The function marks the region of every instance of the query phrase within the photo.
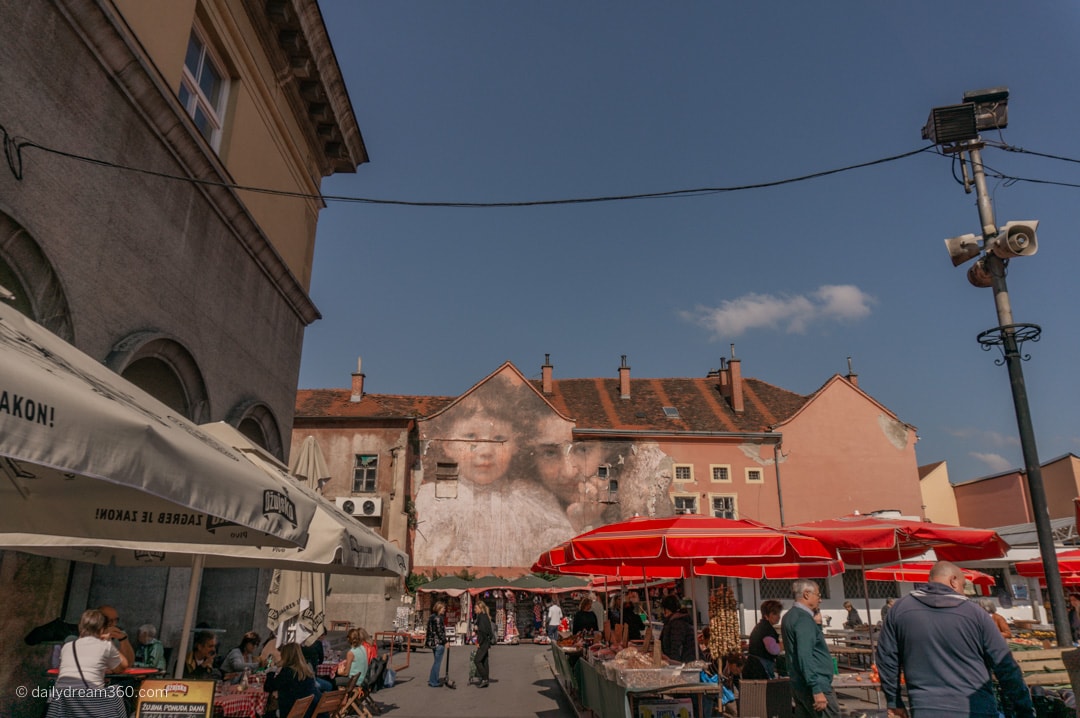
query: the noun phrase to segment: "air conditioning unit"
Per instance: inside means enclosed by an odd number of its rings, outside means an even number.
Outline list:
[[[354,497],[339,497],[335,499],[335,503],[341,510],[350,515],[356,517],[381,517],[382,511],[382,497],[376,497],[352,496]]]

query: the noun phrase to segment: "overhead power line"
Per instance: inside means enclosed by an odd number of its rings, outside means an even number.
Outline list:
[[[20,181],[23,175],[23,150],[37,150],[61,157],[102,167],[170,180],[275,196],[331,202],[431,208],[495,208],[532,207],[599,203],[702,196],[783,186],[901,160],[926,152],[937,153],[933,145],[874,160],[788,178],[757,183],[628,194],[542,200],[495,202],[429,201],[377,198],[308,193],[252,186],[173,174],[126,165],[50,147],[32,140],[10,135],[1,124],[4,152],[10,171]],[[1008,181],[1018,181],[1076,187],[1080,185],[1037,179],[1014,177],[995,172],[998,178]],[[1028,151],[1003,145],[1002,149],[1069,161],[1078,161]]]

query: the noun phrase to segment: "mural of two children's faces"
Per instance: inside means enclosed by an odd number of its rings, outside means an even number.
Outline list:
[[[530,567],[542,552],[586,530],[636,514],[647,515],[669,507],[667,496],[672,462],[651,442],[573,441],[573,422],[561,416],[513,370],[503,369],[435,418],[420,421],[423,479],[414,498],[418,523],[414,543],[414,563],[419,566]]]

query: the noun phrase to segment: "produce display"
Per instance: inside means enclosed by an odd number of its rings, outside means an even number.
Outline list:
[[[730,587],[723,585],[713,590],[709,596],[710,634],[708,647],[712,656],[717,658],[733,653],[741,653],[740,627],[737,603],[733,592]]]

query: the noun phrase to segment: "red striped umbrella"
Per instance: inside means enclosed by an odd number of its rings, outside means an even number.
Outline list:
[[[933,565],[931,562],[914,562],[909,563],[871,569],[865,572],[866,580],[881,581],[898,581],[918,583],[928,581],[929,572]],[[963,568],[964,578],[977,586],[992,587],[996,582],[994,577],[973,569]]]
[[[1058,566],[1063,579],[1068,575],[1080,573],[1080,549],[1061,552],[1057,554]],[[1025,561],[1015,563],[1016,572],[1021,576],[1037,578],[1046,578],[1042,559]]]
[[[758,579],[773,578],[826,577],[842,572],[843,565],[832,551],[816,539],[769,527],[752,521],[716,518],[698,515],[679,515],[662,518],[637,517],[586,532],[542,554],[532,570],[581,575],[636,576],[644,574],[650,578],[678,578],[692,576],[727,576]]]
[[[827,546],[836,550],[845,562],[866,567],[890,564],[921,555],[933,548],[938,559],[959,562],[1003,557],[1009,546],[994,530],[960,527],[908,519],[855,515],[785,527],[789,530],[820,539]]]

